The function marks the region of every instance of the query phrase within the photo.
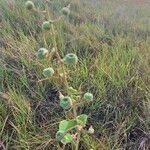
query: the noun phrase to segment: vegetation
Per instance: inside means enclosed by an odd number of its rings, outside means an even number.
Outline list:
[[[62,149],[67,150],[71,149],[100,150],[148,150],[150,147],[150,96],[150,53],[149,49],[150,45],[150,13],[149,4],[146,0],[140,1],[136,0],[130,1],[112,0],[88,0],[84,1],[74,0],[35,0],[31,1],[21,0],[0,0],[0,104],[0,149],[17,150],[35,149],[40,150]]]

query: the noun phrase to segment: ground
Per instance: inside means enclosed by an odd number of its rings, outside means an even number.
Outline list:
[[[87,128],[92,124],[96,132],[92,135],[84,134],[81,138],[79,149],[88,150],[92,149],[97,150],[146,150],[150,149],[150,56],[150,2],[145,0],[126,1],[118,0],[89,0],[83,1],[75,0],[34,0],[35,6],[41,10],[47,10],[54,19],[59,19],[61,15],[61,9],[71,3],[71,13],[69,17],[65,17],[54,25],[58,30],[57,44],[60,54],[63,58],[69,52],[76,53],[79,59],[79,62],[76,67],[68,68],[70,69],[68,80],[70,85],[75,88],[84,91],[90,91],[94,96],[94,102],[86,106],[79,107],[79,114],[84,113],[88,115],[88,121]],[[58,126],[59,121],[65,118],[65,114],[63,110],[59,105],[59,92],[65,92],[61,82],[55,79],[43,80],[42,70],[49,65],[52,65],[49,60],[39,61],[35,55],[40,47],[44,47],[48,49],[52,46],[52,38],[50,33],[43,33],[41,26],[43,21],[47,20],[47,14],[37,13],[26,10],[25,5],[26,0],[7,0],[0,0],[0,97],[0,149],[17,150],[25,150],[29,149],[44,150],[58,149],[57,144],[53,142]],[[71,149],[69,143],[65,149]]]

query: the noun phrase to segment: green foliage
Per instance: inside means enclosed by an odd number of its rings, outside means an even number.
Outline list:
[[[85,126],[86,125],[88,116],[84,114],[83,114],[79,116],[77,116],[76,121],[77,119],[77,124],[83,126]]]
[[[68,132],[68,131],[76,127],[77,125],[77,121],[74,119],[70,119],[72,120],[64,120],[59,123],[59,130],[56,134],[56,138],[57,140],[62,142],[64,144],[71,143],[73,140],[73,138],[71,134],[66,132]]]
[[[59,131],[66,132],[68,129],[68,121],[66,120],[64,120],[60,122],[59,125]]]
[[[63,144],[71,143],[73,140],[73,138],[71,134],[67,133],[63,138],[61,141]]]
[[[0,65],[0,91],[4,90],[3,89],[3,85],[4,77],[4,71],[2,67]]]
[[[70,95],[75,94],[79,93],[78,92],[77,90],[72,87],[68,87],[68,92]]]
[[[65,134],[63,131],[58,131],[56,134],[56,140],[59,141],[60,141],[64,138]]]
[[[102,2],[98,0],[94,2],[90,0],[82,1],[69,0],[70,5],[66,6],[67,0],[43,0],[34,0],[34,5],[32,1],[28,7],[24,0],[1,0],[0,3],[0,95],[0,131],[1,145],[6,149],[73,149],[77,147],[77,149],[111,150],[112,149],[141,149],[139,148],[148,149],[149,139],[149,135],[145,135],[149,130],[149,115],[150,104],[149,99],[150,95],[149,68],[150,48],[149,36],[150,30],[149,19],[150,9],[144,0],[142,2],[130,1],[122,2],[122,0],[112,1],[107,0]],[[62,93],[71,99],[70,106],[62,112],[58,93]],[[77,62],[69,59],[68,64],[62,56],[69,53],[76,54],[80,62],[76,65]],[[55,73],[43,79],[42,70],[49,67],[54,68]],[[37,52],[37,60],[34,56],[38,47],[48,48]],[[48,21],[48,27],[43,28],[42,21]],[[87,116],[83,117],[82,112],[90,115],[87,122]],[[60,122],[63,127],[60,128],[64,131],[59,131]],[[145,139],[143,143],[141,148],[141,139]],[[87,91],[91,92],[91,94],[84,93]],[[57,132],[56,139],[53,138]],[[92,128],[89,124],[92,123]]]
[[[76,119],[72,119],[70,120],[64,120],[59,123],[59,131],[67,132],[67,131],[76,127],[77,123]]]

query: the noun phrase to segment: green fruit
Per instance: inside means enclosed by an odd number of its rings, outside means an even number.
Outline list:
[[[42,25],[42,29],[46,30],[50,30],[50,22],[48,21],[44,21]]]
[[[71,106],[70,101],[71,103],[71,98],[67,96],[65,96],[61,98],[60,101],[60,106],[64,109],[69,109]]]
[[[63,131],[58,131],[56,134],[56,139],[57,141],[61,141],[64,137],[64,135],[65,135]]]
[[[32,1],[28,1],[24,4],[26,5],[26,9],[31,10],[35,7],[33,2]]]
[[[47,56],[48,52],[48,50],[44,48],[40,48],[38,51],[37,56],[39,59],[43,59]]]
[[[93,94],[88,92],[84,94],[84,99],[87,101],[93,101]]]
[[[71,53],[70,53],[66,55],[64,59],[64,62],[65,60],[66,64],[70,65],[74,65],[77,64],[78,60],[78,58],[75,54]]]
[[[47,68],[43,70],[43,75],[46,77],[52,76],[54,73],[54,72],[53,68],[49,67],[50,68]]]

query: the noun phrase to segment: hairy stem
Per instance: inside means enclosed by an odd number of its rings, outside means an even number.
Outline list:
[[[78,131],[77,139],[76,146],[75,150],[78,150],[79,148],[79,144],[80,140],[81,132]]]
[[[75,150],[78,150],[79,149],[79,145],[81,133],[82,132],[77,129],[79,128],[76,128],[77,132],[77,140],[75,146]],[[75,119],[77,117],[77,113],[76,106],[74,105],[72,105],[73,113]]]
[[[54,26],[55,25],[51,24],[52,33],[54,37],[53,40],[54,47],[56,52],[56,55],[59,61],[60,63],[61,61],[61,66],[63,71],[64,79],[64,84],[67,91],[68,89],[68,83],[65,70],[64,65],[60,56],[58,52],[57,44],[56,39],[56,37],[55,33],[56,35],[55,31]]]
[[[56,31],[54,27],[53,22],[51,25],[51,29],[53,37],[53,41],[54,47],[56,52],[55,52],[59,62],[60,62],[64,77],[64,83],[66,91],[68,91],[68,83],[67,79],[64,65],[58,51],[56,39]],[[49,22],[51,20],[51,16],[50,16],[48,4],[46,8],[47,15]]]

